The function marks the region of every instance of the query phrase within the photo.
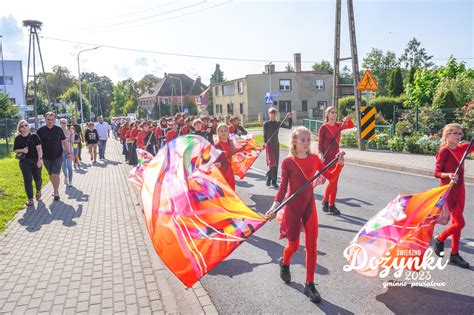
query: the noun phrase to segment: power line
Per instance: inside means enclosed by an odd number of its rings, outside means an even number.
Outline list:
[[[116,46],[94,43],[83,42],[51,37],[45,36],[41,36],[41,38],[48,40],[70,43],[77,44],[92,46],[99,46],[105,48],[127,51],[146,53],[182,57],[195,58],[202,59],[225,60],[231,61],[254,62],[262,62],[269,63],[267,62],[280,63],[291,63],[295,61],[291,60],[277,60],[269,58],[269,59],[238,58],[230,57],[209,56],[179,53],[148,50]],[[320,61],[300,61],[303,63],[310,64],[314,64]],[[474,59],[474,57],[470,57],[466,58],[455,58],[461,60]],[[437,60],[447,60],[450,58],[437,58]]]
[[[203,1],[189,5],[171,10],[164,12],[152,15],[134,19],[111,24],[101,25],[90,27],[83,28],[80,30],[90,30],[100,28],[105,28],[113,26],[117,26],[145,20],[150,19],[167,14],[175,12],[203,4],[203,3],[207,2],[207,0],[203,0]]]
[[[126,27],[112,29],[108,30],[103,30],[99,32],[108,32],[125,30],[144,26],[148,25],[157,24],[162,22],[179,18],[189,15],[197,13],[228,4],[229,3],[233,1],[231,0],[224,2],[208,7],[190,12],[175,16],[163,19],[156,21],[140,24],[128,26]]]

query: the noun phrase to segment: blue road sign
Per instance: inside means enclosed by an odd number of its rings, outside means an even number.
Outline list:
[[[272,96],[265,96],[265,103],[268,104],[273,104],[273,100]]]

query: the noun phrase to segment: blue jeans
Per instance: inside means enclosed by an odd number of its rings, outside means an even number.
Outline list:
[[[72,161],[68,159],[67,153],[64,150],[63,152],[63,156],[62,169],[66,180],[69,180],[69,183],[72,183],[73,173]]]
[[[105,159],[105,152],[107,140],[99,140],[98,144],[99,150],[99,158],[104,159]]]

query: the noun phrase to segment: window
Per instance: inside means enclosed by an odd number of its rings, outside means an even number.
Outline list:
[[[11,76],[4,76],[6,77],[0,76],[0,85],[13,85],[13,77]]]
[[[218,113],[222,114],[222,105],[218,104],[216,104],[216,113]]]
[[[244,103],[240,103],[239,106],[240,104],[239,108],[240,106],[240,112],[239,110],[240,114],[244,114]]]
[[[289,79],[281,79],[279,82],[280,90],[283,91],[291,91],[291,80]]]
[[[238,83],[238,93],[243,93],[243,83],[244,82],[240,81]]]
[[[215,88],[215,95],[218,96],[219,96],[219,88],[217,85]]]
[[[327,102],[325,101],[318,101],[317,106],[318,107],[320,111],[324,111],[325,110],[327,105],[326,106]]]
[[[302,111],[308,111],[308,104],[307,100],[302,100]]]
[[[291,101],[287,100],[289,101],[279,101],[279,111],[280,113],[284,113],[291,112]]]
[[[225,96],[234,95],[235,91],[235,84],[225,84],[227,85],[223,85],[223,95]]]
[[[227,106],[227,114],[228,114],[232,115],[234,112],[233,107],[233,103],[228,103]]]
[[[324,80],[316,80],[315,83],[316,90],[324,90]]]

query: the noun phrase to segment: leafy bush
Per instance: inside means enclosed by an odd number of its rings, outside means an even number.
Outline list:
[[[396,125],[396,134],[400,136],[406,136],[411,135],[414,131],[414,127],[412,122],[407,118],[400,120]]]
[[[385,149],[389,148],[389,145],[390,135],[389,135],[385,133],[381,133],[376,135],[375,144],[376,148],[379,149]]]
[[[465,135],[465,139],[469,139],[474,136],[474,103],[472,102],[464,106],[460,109],[456,111],[456,118],[457,122],[459,122],[463,128]]]
[[[438,133],[443,128],[446,123],[445,115],[441,109],[430,107],[423,107],[419,114],[419,131],[423,134],[429,134]]]
[[[388,143],[390,150],[394,151],[399,152],[403,151],[405,144],[404,137],[398,135],[392,138],[393,139],[388,140]]]
[[[347,113],[351,113],[354,109],[355,111],[355,100],[354,96],[347,96],[349,97],[340,98],[338,101],[338,109],[341,115],[345,116],[349,114]],[[364,99],[361,100],[362,105],[366,105],[366,103]]]
[[[406,138],[405,143],[404,150],[409,152],[412,153],[422,153],[420,146],[417,143],[419,136],[415,134]]]
[[[341,134],[341,139],[340,143],[342,147],[357,147],[358,145],[358,140],[357,129],[355,128],[351,128],[353,129],[347,129],[342,131]]]
[[[431,137],[426,135],[422,135],[416,142],[416,145],[420,148],[420,153],[424,153],[424,154],[428,153],[432,154],[437,152],[439,149],[440,144],[440,140],[439,136],[435,136]]]
[[[390,97],[382,96],[374,98],[368,102],[370,106],[375,106],[377,111],[381,113],[385,120],[387,120],[391,122],[393,118],[393,109],[396,105],[398,109],[402,108],[404,103],[407,99],[408,98],[404,95],[403,95],[399,97]]]

